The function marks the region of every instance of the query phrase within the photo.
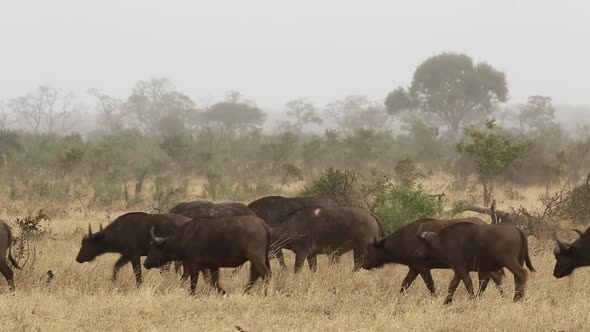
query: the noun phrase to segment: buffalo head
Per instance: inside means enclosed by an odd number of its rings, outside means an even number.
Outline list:
[[[553,276],[557,278],[561,278],[570,275],[576,268],[590,265],[590,241],[581,231],[573,229],[580,237],[572,243],[566,243],[559,239],[555,233],[554,238],[557,246],[554,249],[554,253],[556,260]]]
[[[175,260],[171,256],[171,249],[168,244],[168,240],[169,239],[155,236],[154,227],[150,228],[150,248],[146,259],[144,262],[144,267],[147,269],[156,268],[161,266],[170,261]]]
[[[107,249],[104,243],[104,235],[101,224],[100,229],[98,233],[92,233],[91,227],[89,223],[88,230],[88,234],[83,237],[80,250],[76,258],[77,263],[81,263],[88,262],[94,260],[98,256],[106,252]]]
[[[380,267],[388,262],[388,254],[387,250],[385,246],[385,239],[378,240],[374,238],[372,243],[368,244],[367,251],[363,259],[362,267],[367,270]]]

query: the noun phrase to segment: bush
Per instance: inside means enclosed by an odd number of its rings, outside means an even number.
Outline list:
[[[393,186],[383,194],[377,196],[375,208],[374,212],[376,213],[384,224],[385,228],[389,230],[395,230],[417,219],[424,218],[434,218],[442,214],[444,205],[442,201],[430,196],[420,185],[409,186],[404,184]]]
[[[320,196],[330,198],[337,202],[340,206],[356,206],[374,210],[377,197],[386,192],[390,186],[388,177],[375,171],[371,171],[368,175],[364,176],[350,170],[342,170],[330,168],[323,171],[318,178],[312,181],[310,185],[305,187],[301,194],[305,196]]]
[[[162,177],[158,177],[155,181],[155,188],[152,194],[152,198],[150,204],[150,212],[155,213],[164,213],[168,211],[175,204],[180,200],[184,199],[186,195],[186,187],[177,187],[170,183],[169,179]]]
[[[44,224],[45,223],[49,222],[49,217],[40,210],[38,214],[34,216],[29,215],[22,218],[17,218],[14,223],[17,230],[17,234],[13,234],[12,243],[13,253],[22,269],[29,261],[32,256],[34,262],[36,252],[35,247],[31,247],[32,240],[37,239],[41,236],[47,233]]]

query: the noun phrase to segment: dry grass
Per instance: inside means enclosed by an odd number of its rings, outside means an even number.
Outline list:
[[[3,330],[68,330],[193,330],[236,331],[236,325],[247,331],[266,331],[289,330],[306,331],[323,330],[328,331],[357,330],[372,331],[411,330],[426,331],[511,330],[548,331],[555,330],[580,331],[590,329],[590,303],[589,299],[590,270],[580,270],[571,278],[556,280],[551,276],[553,260],[549,243],[536,243],[537,250],[533,255],[533,262],[539,272],[531,274],[526,301],[514,304],[510,298],[502,298],[492,286],[481,300],[469,301],[462,286],[457,293],[455,303],[450,306],[442,306],[443,297],[450,275],[448,271],[436,271],[435,276],[440,296],[429,297],[421,280],[417,280],[406,295],[398,294],[399,285],[406,271],[404,266],[389,266],[378,270],[353,273],[350,254],[339,266],[329,267],[324,259],[320,260],[319,272],[315,275],[306,270],[296,277],[290,272],[279,272],[277,263],[273,262],[274,275],[269,287],[269,296],[264,296],[260,285],[249,295],[240,295],[247,278],[247,268],[232,278],[229,271],[225,270],[221,281],[230,294],[227,298],[216,294],[200,279],[197,299],[187,295],[187,285],[181,285],[176,275],[171,272],[150,271],[144,274],[146,281],[143,287],[136,289],[130,267],[125,267],[117,283],[110,283],[109,278],[116,255],[105,255],[90,263],[80,265],[74,261],[81,235],[72,231],[82,228],[82,221],[58,220],[54,222],[54,234],[36,244],[38,256],[33,266],[17,273],[17,291],[11,295],[4,287],[0,296],[0,319],[3,323]],[[52,283],[47,286],[45,272],[51,269],[57,275]],[[510,275],[504,286],[509,293],[513,291],[513,283]],[[294,259],[289,255],[290,266]]]
[[[87,330],[152,331],[169,330],[192,331],[237,331],[236,325],[246,331],[473,331],[582,331],[590,329],[590,269],[577,271],[573,277],[557,280],[552,275],[554,259],[551,253],[551,243],[531,239],[532,259],[538,272],[531,274],[525,300],[520,303],[512,303],[513,279],[509,273],[504,286],[510,296],[503,299],[492,285],[478,301],[469,300],[462,284],[456,295],[454,304],[450,306],[441,305],[450,276],[449,271],[435,270],[434,275],[439,293],[438,297],[430,297],[422,281],[418,278],[407,294],[399,295],[398,290],[407,268],[400,266],[388,266],[378,270],[351,272],[352,264],[350,255],[346,255],[339,266],[329,267],[324,258],[320,259],[318,272],[314,275],[307,270],[296,276],[289,272],[280,272],[276,261],[272,263],[274,274],[270,283],[268,296],[264,296],[260,285],[249,295],[240,294],[247,279],[247,268],[232,278],[228,270],[223,271],[222,284],[230,294],[225,298],[213,292],[201,277],[196,298],[189,296],[187,289],[172,272],[144,271],[145,285],[137,290],[129,265],[123,269],[118,282],[110,283],[111,268],[118,255],[105,255],[90,263],[79,264],[74,261],[87,220],[73,214],[67,218],[52,221],[50,235],[36,243],[37,255],[35,262],[16,274],[17,290],[9,294],[4,281],[0,282],[0,319],[3,330],[64,331]],[[46,285],[46,273],[50,269],[56,274],[51,284]],[[106,217],[98,215],[93,218],[95,226]],[[527,193],[531,204],[537,196],[536,192]],[[292,268],[294,256],[288,255],[288,263]]]

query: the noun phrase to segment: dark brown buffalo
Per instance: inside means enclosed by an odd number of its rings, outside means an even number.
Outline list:
[[[578,267],[590,266],[590,227],[583,233],[575,228],[574,230],[580,237],[571,243],[566,243],[562,241],[556,236],[555,237],[556,243],[557,245],[554,251],[556,262],[553,274],[555,278],[561,278],[569,275]]]
[[[291,198],[280,196],[268,196],[256,200],[250,203],[248,206],[255,214],[266,222],[269,226],[274,227],[278,226],[282,222],[291,214],[295,211],[305,207],[337,207],[338,205],[331,199],[319,197],[295,197]],[[280,248],[273,251],[274,256],[278,259],[282,268],[286,268],[286,264],[284,260],[284,256]]]
[[[431,269],[447,269],[450,267],[442,261],[430,258],[422,257],[421,253],[425,251],[425,243],[419,239],[419,235],[423,232],[427,231],[432,232],[438,232],[447,226],[461,222],[469,222],[483,225],[487,223],[478,218],[463,218],[461,219],[450,219],[446,220],[434,219],[421,219],[404,226],[392,234],[384,238],[369,245],[363,261],[363,269],[370,269],[377,268],[390,263],[402,264],[408,266],[409,270],[402,282],[400,292],[406,291],[411,285],[417,276],[420,275],[432,295],[436,292],[434,281],[431,273]],[[490,279],[480,275],[480,287],[479,291],[484,292]],[[502,280],[502,272],[490,274],[490,276],[499,287]]]
[[[248,208],[245,204],[239,203],[219,203],[215,204],[207,201],[193,201],[189,202],[179,203],[170,210],[169,213],[179,214],[190,218],[217,217],[231,216],[250,215],[254,215],[254,212]]]
[[[119,269],[126,264],[131,262],[138,287],[141,283],[141,264],[140,260],[141,256],[146,256],[150,247],[150,229],[155,228],[155,233],[159,236],[167,236],[172,234],[179,228],[190,220],[190,218],[175,214],[150,214],[139,212],[133,212],[122,215],[116,219],[104,229],[100,228],[99,232],[93,233],[89,224],[89,230],[88,234],[84,236],[80,250],[76,258],[77,263],[82,263],[94,260],[96,257],[105,253],[119,253],[121,256],[114,266],[113,270],[112,281],[116,280]]]
[[[170,261],[182,261],[184,267],[188,268],[191,281],[191,294],[195,294],[199,270],[208,269],[212,274],[211,283],[221,293],[226,294],[219,284],[219,268],[226,267],[239,267],[247,261],[251,261],[250,272],[250,278],[245,290],[247,292],[260,277],[267,281],[271,274],[268,256],[271,240],[271,231],[264,221],[255,216],[231,216],[225,217],[194,219],[182,227],[173,235],[166,237],[158,237],[152,233],[152,240],[148,256],[144,263],[144,267],[148,269],[158,267]]]
[[[11,252],[12,236],[10,228],[6,222],[0,219],[0,271],[6,279],[9,285],[10,290],[14,290],[14,274],[12,270],[8,264],[8,260],[15,268],[20,269],[20,268],[13,256]]]
[[[527,271],[522,267],[525,263],[530,271],[535,271],[530,260],[526,235],[512,223],[506,223],[494,225],[482,225],[466,222],[461,222],[446,227],[437,233],[433,232],[422,232],[419,237],[426,245],[425,257],[430,257],[443,261],[454,270],[454,275],[449,287],[449,291],[444,304],[452,302],[454,292],[462,279],[471,297],[475,296],[469,272],[476,271],[485,276],[490,273],[497,271],[505,267],[513,273],[515,281],[515,290],[514,301],[520,300],[524,295],[527,276]]]
[[[378,219],[368,210],[361,208],[344,207],[336,208],[306,207],[293,212],[284,222],[273,228],[273,234],[275,241],[279,247],[293,251],[296,256],[294,270],[295,274],[300,271],[306,258],[312,271],[317,271],[317,254],[327,254],[333,259],[338,257],[344,253],[352,250],[354,257],[354,270],[359,270],[368,245],[375,237],[382,235],[383,229]]]

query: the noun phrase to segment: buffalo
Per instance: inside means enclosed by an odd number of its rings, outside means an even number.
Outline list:
[[[151,244],[148,255],[143,266],[148,269],[158,267],[170,261],[182,261],[185,268],[189,269],[191,294],[195,294],[199,270],[207,269],[212,272],[211,282],[218,292],[225,294],[225,290],[219,285],[219,268],[226,267],[239,267],[247,261],[251,261],[250,272],[250,278],[246,287],[246,293],[261,276],[266,282],[271,274],[268,255],[271,242],[271,231],[264,221],[255,216],[231,216],[194,219],[182,227],[173,235],[165,237],[158,237],[151,231]]]
[[[191,219],[181,215],[171,214],[150,214],[139,212],[131,212],[123,215],[117,218],[111,223],[103,229],[101,224],[100,230],[93,234],[89,224],[88,234],[83,237],[81,247],[76,259],[77,263],[82,263],[94,260],[96,257],[105,253],[118,253],[122,255],[115,263],[113,270],[112,281],[116,280],[120,268],[131,262],[138,287],[142,283],[141,272],[141,264],[140,260],[141,256],[146,256],[150,247],[150,230],[155,228],[155,233],[161,236],[167,236],[172,234],[181,226],[188,222]]]
[[[186,202],[180,203],[173,207],[169,212],[170,213],[183,215],[190,218],[215,217],[250,215],[254,215],[254,212],[248,208],[244,203],[217,203],[217,204],[205,201],[192,201],[190,202]]]
[[[579,236],[573,243],[566,243],[562,241],[555,235],[555,239],[557,245],[554,251],[556,262],[553,274],[555,278],[561,278],[569,275],[578,267],[590,266],[590,227],[583,234],[580,230],[573,229]]]
[[[4,221],[0,219],[0,271],[6,279],[8,283],[10,290],[14,290],[14,274],[12,270],[8,264],[7,259],[16,269],[21,269],[16,261],[12,255],[11,248],[12,240],[12,236],[10,228],[8,224]]]
[[[506,267],[514,275],[515,285],[514,301],[520,300],[524,295],[527,276],[527,271],[523,267],[524,263],[531,272],[535,271],[530,260],[526,235],[521,230],[512,224],[480,225],[468,222],[461,222],[446,227],[437,233],[428,231],[420,233],[419,237],[426,245],[423,253],[424,257],[430,257],[443,261],[454,270],[454,275],[449,285],[448,294],[445,300],[445,304],[452,303],[453,295],[461,280],[465,285],[471,297],[475,296],[469,272],[476,271],[486,278],[491,273]]]
[[[296,210],[306,207],[337,207],[338,205],[331,199],[319,197],[295,197],[291,198],[280,196],[268,196],[256,200],[250,203],[247,207],[251,210],[259,217],[265,221],[270,227],[275,227],[281,224],[284,220]],[[272,253],[279,261],[281,268],[286,268],[283,252],[279,249]]]
[[[296,256],[294,270],[295,274],[300,271],[306,258],[310,268],[314,273],[317,269],[317,254],[327,254],[336,259],[345,252],[352,250],[354,258],[354,271],[359,270],[368,245],[374,238],[383,234],[383,228],[378,219],[368,210],[361,208],[346,207],[336,208],[306,207],[295,211],[279,225],[273,228],[273,235],[280,248],[284,248],[293,251]]]
[[[482,225],[486,224],[483,220],[473,217],[474,218],[450,219],[445,220],[435,219],[421,219],[404,226],[392,234],[378,241],[375,241],[368,246],[366,254],[363,261],[363,269],[370,269],[377,268],[386,264],[393,263],[402,264],[408,266],[409,270],[402,282],[400,292],[403,293],[409,288],[417,276],[420,275],[432,295],[436,292],[434,281],[430,269],[449,268],[443,261],[438,260],[421,256],[420,253],[424,251],[425,244],[417,237],[422,231],[437,232],[448,226],[461,222],[468,222]],[[484,292],[491,277],[498,287],[503,279],[501,271],[497,273],[491,273],[489,278],[480,278],[480,292]]]

